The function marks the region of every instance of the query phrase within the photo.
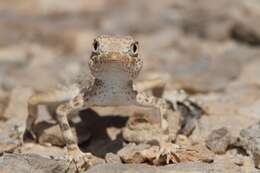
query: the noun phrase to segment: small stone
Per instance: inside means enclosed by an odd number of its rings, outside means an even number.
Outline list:
[[[42,144],[47,144],[47,143],[58,146],[64,146],[65,144],[65,142],[62,136],[60,129],[58,125],[49,124],[45,123],[39,123],[38,125],[37,123],[37,128],[35,128],[35,130],[37,134],[39,143]],[[75,132],[75,129],[72,131]],[[75,136],[75,133],[74,134]]]
[[[119,156],[113,153],[107,153],[105,157],[106,162],[109,163],[122,163],[122,162]]]
[[[60,128],[58,124],[52,124],[45,122],[41,122],[43,123],[39,123],[36,129],[35,129],[37,134],[39,143],[42,144],[50,143],[50,144],[58,146],[64,146],[65,144]],[[77,141],[79,144],[86,141],[90,138],[90,132],[87,130],[86,129],[83,123],[79,123],[72,127],[71,128],[73,133],[77,140]]]
[[[184,146],[191,146],[191,142],[187,136],[183,135],[178,135],[175,142],[176,144]]]
[[[91,164],[91,166],[102,164],[105,164],[105,160],[99,157],[93,155],[90,160]]]
[[[212,162],[214,159],[214,154],[203,145],[199,144],[196,145],[188,147],[179,147],[181,148],[176,151],[176,156],[179,156],[176,159],[176,163],[178,162],[182,163],[180,162],[200,161],[208,163]]]
[[[141,163],[145,162],[146,158],[141,154],[142,151],[149,148],[151,146],[147,144],[141,144],[137,145],[133,143],[131,143],[125,146],[125,147],[118,151],[118,155],[119,155],[123,162],[128,163]]]
[[[8,97],[6,93],[0,88],[0,120],[5,120],[5,118],[3,116],[4,111],[6,107],[8,101]]]
[[[142,156],[144,156],[151,164],[153,161],[156,157],[160,149],[159,146],[151,146],[151,147],[142,151],[141,152]]]
[[[222,127],[224,128],[217,129],[212,131],[208,137],[206,141],[206,144],[209,149],[218,154],[224,154],[226,151],[228,147],[231,143],[231,135],[227,129],[228,128]]]
[[[250,153],[253,158],[255,165],[256,168],[260,168],[260,122],[246,129],[241,130],[240,137],[239,145],[240,145]]]
[[[158,126],[160,125],[158,124],[153,123],[151,119],[148,115],[136,113],[130,117],[127,123],[127,126],[123,129],[122,134],[124,139],[129,142],[140,143],[145,143],[155,141],[159,141],[162,136],[164,136],[162,129]],[[165,136],[165,140],[167,137],[168,136]]]

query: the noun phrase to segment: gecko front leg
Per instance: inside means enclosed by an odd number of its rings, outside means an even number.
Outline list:
[[[154,107],[160,110],[160,119],[161,127],[164,132],[167,131],[168,134],[169,132],[169,127],[167,113],[170,108],[166,100],[162,98],[158,98],[153,96],[149,96],[142,92],[140,93],[138,93],[136,97],[136,100],[139,106]],[[175,154],[176,150],[176,145],[175,145],[171,143],[171,139],[166,140],[161,137],[160,137],[159,141],[158,141],[160,149],[158,153],[157,152],[156,163],[157,161],[159,162],[160,157],[166,157],[166,161],[168,165],[169,162],[171,157]]]
[[[168,126],[167,117],[166,112],[167,114],[168,105],[165,99],[159,98],[152,96],[150,96],[144,93],[145,92],[141,92],[137,94],[136,98],[137,106],[153,107],[157,109],[159,109],[160,115],[160,124],[163,131],[167,130]]]
[[[78,88],[71,86],[73,87],[58,90],[58,89],[46,91],[45,92],[37,93],[31,96],[28,101],[28,115],[26,125],[26,129],[35,140],[36,138],[36,134],[35,136],[34,128],[35,122],[38,116],[38,106],[41,105],[51,106],[52,105],[56,105],[69,100],[78,95]]]
[[[80,94],[74,98],[70,101],[59,106],[56,111],[57,115],[57,119],[63,136],[65,141],[68,153],[69,159],[76,164],[77,169],[80,170],[86,170],[91,164],[90,160],[93,154],[89,153],[83,153],[78,146],[77,142],[74,136],[73,135],[71,128],[68,122],[68,115],[76,111],[79,111],[84,109],[87,108],[87,104],[85,102],[83,95]]]

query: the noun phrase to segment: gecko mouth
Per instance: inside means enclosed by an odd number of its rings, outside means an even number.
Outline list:
[[[132,77],[136,77],[139,73],[142,67],[142,63],[141,59],[138,58],[120,54],[121,53],[114,52],[116,53],[111,52],[111,53],[99,55],[93,55],[90,60],[89,62],[89,66],[94,75],[95,72],[97,76],[97,73],[108,73],[112,72],[119,73],[124,72],[131,76]]]
[[[131,59],[130,58],[126,56],[123,56],[119,53],[113,52],[106,55],[102,55],[104,56],[99,57],[101,63],[118,63],[127,64],[131,62]]]
[[[108,66],[109,64],[113,65],[113,64],[119,67],[125,67],[134,65],[134,61],[131,57],[124,55],[123,55],[119,53],[110,53],[108,54],[92,56],[91,58],[93,63],[92,65],[97,67],[99,68],[103,68],[101,67],[107,64]]]
[[[121,54],[117,53],[109,53],[111,54],[102,55],[98,56],[100,55],[92,56],[91,58],[90,65],[91,69],[97,72],[99,71],[103,71],[104,68],[106,68],[106,65],[111,65],[115,66],[110,70],[112,70],[115,68],[119,68],[123,70],[125,70],[132,65],[133,65],[133,62],[130,57],[126,56],[122,56]],[[112,67],[107,67],[110,68]]]

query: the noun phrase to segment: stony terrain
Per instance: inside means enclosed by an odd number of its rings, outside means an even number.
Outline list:
[[[158,173],[255,173],[260,172],[260,31],[260,0],[220,0],[216,1],[202,0],[162,0],[158,1],[142,0],[80,0],[76,1],[60,0],[28,0],[24,1],[14,0],[7,1],[0,0],[0,155],[0,172],[9,173],[17,172],[24,173],[35,172],[39,173],[54,172],[75,172],[75,167],[58,158],[65,155],[64,144],[57,123],[50,117],[51,108],[40,107],[40,118],[37,124],[37,142],[27,137],[22,144],[27,114],[27,99],[32,93],[55,86],[59,81],[63,81],[73,77],[82,68],[87,68],[86,63],[89,57],[92,39],[100,34],[133,35],[141,44],[140,52],[144,60],[144,69],[139,79],[140,81],[161,78],[166,84],[162,97],[172,101],[175,89],[184,89],[199,105],[203,110],[197,115],[181,114],[180,121],[173,124],[176,131],[171,134],[177,135],[174,143],[185,148],[176,148],[176,154],[170,159],[170,164],[166,165],[165,160],[154,162],[155,153],[158,149],[148,141],[161,135],[159,128],[159,119],[155,115],[154,110],[148,110],[128,108],[95,108],[83,111],[73,118],[71,123],[79,141],[81,149],[91,152],[99,158],[100,162],[85,172],[90,173],[141,173],[145,172]],[[153,93],[158,96],[162,92],[162,88],[153,88]],[[185,131],[187,122],[193,127],[191,131]]]

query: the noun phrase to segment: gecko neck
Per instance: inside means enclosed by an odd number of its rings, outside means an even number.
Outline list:
[[[95,81],[96,85],[103,86],[101,87],[107,88],[111,88],[119,90],[123,90],[127,88],[132,89],[133,87],[133,81],[129,79],[123,79],[125,80],[120,79],[106,78],[105,79],[95,78]]]

